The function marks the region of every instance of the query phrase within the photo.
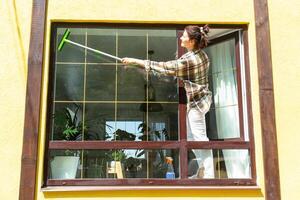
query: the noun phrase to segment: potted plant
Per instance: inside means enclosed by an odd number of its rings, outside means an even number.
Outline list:
[[[57,112],[55,116],[54,115],[55,120],[54,127],[55,125],[54,131],[58,131],[60,139],[67,141],[81,140],[82,132],[83,128],[82,123],[79,119],[78,114],[80,107],[75,103],[75,109],[71,109],[71,107],[65,107],[61,112]],[[61,155],[56,155],[51,161],[51,174],[53,179],[75,179],[79,163],[80,155],[79,157],[80,152],[77,150],[67,150]]]

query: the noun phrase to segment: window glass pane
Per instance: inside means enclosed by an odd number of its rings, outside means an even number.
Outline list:
[[[177,178],[180,177],[179,168],[179,151],[177,150],[166,150],[160,149],[162,150],[145,150],[145,154],[140,156],[140,157],[144,157],[143,156],[147,159],[148,163],[148,167],[147,176],[150,178],[172,178],[167,176],[168,169],[171,173],[172,171],[174,172],[174,176],[173,178]],[[167,162],[166,157],[170,157],[172,159],[171,168],[170,165],[169,167]]]
[[[114,150],[84,150],[83,157],[83,178],[110,178],[111,173],[109,173],[113,171],[109,170],[109,165],[113,159],[113,155],[117,155]]]
[[[239,115],[237,83],[236,63],[235,50],[235,39],[230,39],[223,42],[218,43],[210,46],[205,49],[209,57],[211,62],[210,66],[209,79],[209,87],[213,95],[211,108],[206,116],[208,137],[211,139],[219,139],[238,138],[240,137],[239,122]]]
[[[146,88],[147,82],[145,70],[137,68],[138,67],[130,67],[125,69],[122,65],[121,67],[118,67],[118,71],[117,75],[118,79],[117,85],[118,87],[117,97],[118,101],[145,101],[146,99],[146,95],[145,97],[146,92]]]
[[[157,101],[174,102],[178,102],[178,90],[177,79],[171,76],[156,76],[150,73],[148,87],[148,95],[149,101]]]
[[[210,111],[208,115],[207,114],[208,128],[208,134],[210,139],[223,139],[236,138],[240,137],[239,121],[238,112],[238,106],[229,106],[227,107],[223,107],[212,109]]]
[[[212,107],[217,107],[233,105],[239,104],[238,103],[237,83],[236,78],[236,70],[230,70],[220,73],[216,73],[211,76],[209,76],[210,84],[210,90],[212,91],[213,95],[213,102]]]
[[[173,29],[167,30],[161,29],[156,30],[148,30],[148,59],[156,61],[167,61],[176,59],[177,55],[177,44],[176,31]],[[155,92],[155,97],[151,101],[178,101],[177,81],[174,77],[168,76],[155,76],[151,73],[149,77],[149,84],[151,84]],[[148,94],[151,98],[151,89]]]
[[[178,102],[177,80],[170,76],[160,76],[160,77],[150,74],[148,80],[148,85],[147,82],[147,75],[144,70],[139,69],[135,68],[130,68],[124,69],[124,67],[118,67],[118,97],[117,97],[119,101],[145,101],[147,98],[146,91],[148,91],[148,101],[161,101],[174,102]]]
[[[118,56],[122,58],[123,57],[130,57],[142,59],[146,59],[147,57],[147,30],[131,29],[127,29],[123,28],[125,29],[118,29]]]
[[[172,150],[160,149],[156,150],[134,149],[120,149],[118,150],[85,150],[83,158],[83,178],[114,178],[118,179],[125,178],[166,178],[166,174],[168,170],[168,165],[166,161],[166,157],[171,157],[173,161],[172,162],[172,169],[174,169],[174,178],[179,178],[179,157],[177,150]]]
[[[68,179],[91,178],[115,178],[119,179],[126,178],[160,178],[164,179],[177,178],[180,176],[179,171],[179,157],[178,150],[156,149],[157,150],[134,149],[119,149],[117,150],[50,150],[49,155],[49,163],[48,178],[53,179]]]
[[[172,104],[148,103],[148,110],[154,110],[159,105],[161,106],[161,110],[156,112],[149,112],[148,117],[148,140],[155,141],[177,140],[178,140],[178,103]]]
[[[79,141],[82,140],[83,124],[83,105],[79,103],[56,103],[55,102],[54,107],[53,117],[51,121],[52,133],[50,137],[51,140],[75,140]]]
[[[142,135],[142,131],[140,127],[142,123],[145,119],[144,113],[140,111],[140,104],[133,103],[121,104],[121,103],[117,105],[117,118],[115,122],[116,126],[115,125],[114,136],[116,140],[118,140],[141,141],[140,136]]]
[[[73,64],[57,64],[56,67],[55,91],[54,93],[56,99],[54,100],[69,101],[83,100],[84,76],[84,69],[83,65]]]
[[[106,121],[106,127],[107,131],[111,136],[112,139],[115,140],[137,141],[141,141],[140,136],[142,135],[141,130],[142,121],[136,120],[137,121],[131,120],[125,121],[119,120],[117,121]]]
[[[99,29],[95,28],[88,28],[87,31],[87,46],[94,49],[110,54],[116,56],[116,29],[110,28],[103,28]],[[87,58],[86,58],[88,63],[115,63],[115,60],[113,59],[91,51],[87,51]]]
[[[87,140],[112,140],[113,138],[113,130],[115,130],[115,124],[107,124],[108,121],[114,121],[115,117],[115,105],[112,103],[89,103],[85,105],[85,123],[86,127],[84,139]]]
[[[148,30],[148,55],[150,60],[159,61],[166,61],[175,59],[177,55],[177,38],[175,29],[165,30],[167,29],[160,29],[156,30]]]
[[[251,178],[250,169],[251,164],[250,159],[249,150],[245,149],[212,149],[214,150],[208,149],[194,149],[188,152],[188,174],[190,179],[210,178],[221,179],[227,179],[236,178],[238,179]]]
[[[61,50],[62,51],[56,51],[57,55],[56,56],[56,62],[66,62],[77,63],[81,63],[85,62],[85,49],[75,46],[66,42],[64,46]],[[84,28],[70,28],[70,30],[71,34],[69,35],[68,39],[72,41],[80,44],[85,45],[85,39],[86,29]],[[56,46],[58,46],[66,29],[67,28],[58,28],[57,31],[57,35]]]
[[[235,38],[227,40],[226,41],[211,45],[205,49],[206,53],[207,53],[209,58],[210,58],[210,74],[219,73],[230,70],[236,67],[235,56]]]
[[[86,87],[86,101],[114,101],[115,99],[115,83],[116,85],[115,77],[116,79],[115,72],[116,74],[115,66],[109,65],[89,65],[87,66]]]
[[[178,104],[141,103],[137,104],[130,103],[128,104],[118,104],[117,111],[117,121],[111,121],[107,124],[115,124],[115,130],[111,129],[116,138],[116,140],[148,141],[159,141],[174,140],[178,140]],[[149,109],[161,109],[151,112],[149,110],[148,116],[144,109],[147,109],[147,104]]]

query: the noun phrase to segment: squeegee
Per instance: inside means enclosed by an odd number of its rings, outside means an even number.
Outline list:
[[[61,40],[58,46],[58,51],[61,51],[65,43],[69,43],[82,48],[89,50],[94,52],[111,58],[119,61],[122,61],[122,59],[118,57],[112,55],[95,49],[89,47],[72,41],[68,39],[68,37],[70,34],[71,33],[69,29],[65,29],[67,30],[65,31]]]

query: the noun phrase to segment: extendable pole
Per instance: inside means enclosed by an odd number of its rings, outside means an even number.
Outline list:
[[[80,47],[94,52],[111,58],[119,61],[122,61],[122,59],[120,58],[107,53],[94,49],[78,43],[72,41],[68,39],[67,39],[70,34],[70,30],[68,29],[66,29],[65,33],[64,33],[62,38],[58,46],[58,49],[60,52],[66,42]]]
[[[112,55],[101,51],[99,50],[94,49],[80,44],[67,39],[65,39],[65,41],[71,44],[81,47],[94,52],[108,57],[112,58],[116,60],[122,61],[122,59],[118,57]]]

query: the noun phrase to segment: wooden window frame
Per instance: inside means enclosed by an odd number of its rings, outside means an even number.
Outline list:
[[[19,197],[20,200],[27,199],[35,199],[37,174],[38,138],[40,108],[42,79],[42,75],[46,22],[47,0],[33,0],[32,19],[30,42],[28,61],[28,71],[25,113],[24,131],[22,155]],[[257,62],[259,80],[260,114],[261,114],[262,138],[264,165],[265,180],[266,200],[280,200],[280,188],[278,158],[276,132],[274,95],[272,69],[269,20],[268,9],[268,4],[267,0],[254,0],[254,4],[257,51]],[[249,54],[245,53],[246,71],[246,83],[248,87],[250,86]],[[249,123],[250,132],[253,132],[253,123],[251,117]],[[251,102],[247,102],[248,112],[252,113],[251,106]],[[247,34],[243,36],[245,43],[248,39]],[[245,44],[245,52],[248,52],[248,46]],[[249,92],[246,97],[251,97]],[[254,142],[253,138],[250,138],[250,141]]]
[[[212,43],[225,40],[229,38],[234,38],[236,42],[235,49],[236,58],[238,97],[240,124],[240,129],[241,137],[236,139],[220,141],[199,142],[197,141],[187,141],[186,126],[186,104],[184,88],[181,82],[179,84],[179,104],[178,108],[179,114],[179,140],[175,141],[152,142],[144,141],[135,142],[125,141],[50,141],[47,136],[44,166],[48,166],[48,150],[75,149],[85,149],[89,150],[93,149],[98,150],[105,149],[109,150],[120,149],[179,149],[180,171],[181,178],[173,180],[168,180],[151,178],[149,179],[142,178],[138,179],[136,177],[133,181],[126,179],[76,179],[69,180],[61,179],[62,180],[47,179],[47,168],[44,169],[44,180],[45,186],[74,186],[78,185],[85,186],[104,186],[108,185],[121,186],[135,186],[139,185],[146,186],[159,185],[182,186],[205,186],[209,185],[218,186],[243,186],[256,185],[256,178],[255,161],[253,137],[253,129],[249,126],[249,135],[250,141],[244,141],[243,119],[241,87],[240,60],[239,51],[240,53],[239,36],[237,32],[213,40]],[[188,162],[188,151],[194,148],[205,149],[248,149],[251,161],[251,178],[245,179],[198,179],[192,180],[187,178]],[[59,27],[78,28],[87,26],[88,28],[101,25],[102,24],[66,23],[52,23],[51,45],[50,66],[54,65],[55,35],[55,30]],[[169,26],[177,29],[178,52],[179,56],[183,54],[184,50],[180,45],[180,39],[184,25],[152,25],[136,24],[132,25],[122,24],[120,26],[126,26],[141,28],[150,26],[167,27]],[[51,108],[53,96],[52,91],[53,81],[51,77],[53,77],[53,67],[50,67],[49,71],[48,102],[48,108]],[[243,37],[247,36],[247,26],[233,25],[217,25],[216,28],[226,28],[243,29]],[[248,108],[248,124],[251,124],[252,115],[251,108]],[[51,133],[51,128],[47,122],[47,133]],[[47,121],[49,122],[52,116],[48,111]],[[247,102],[251,102],[251,95],[247,95]],[[105,26],[119,26],[118,24],[105,24]],[[246,42],[244,46],[248,45],[247,40],[243,38]],[[210,28],[215,28],[213,24]],[[248,89],[247,92],[251,93]]]

